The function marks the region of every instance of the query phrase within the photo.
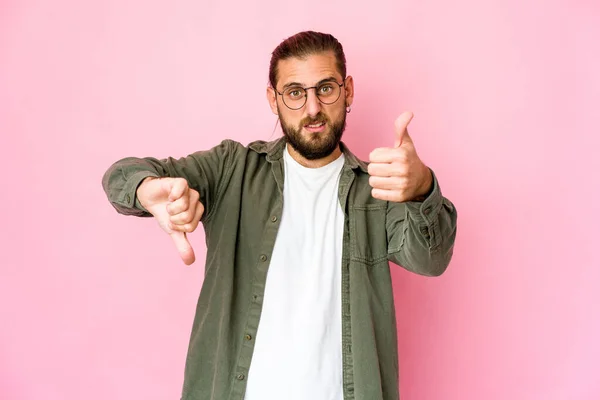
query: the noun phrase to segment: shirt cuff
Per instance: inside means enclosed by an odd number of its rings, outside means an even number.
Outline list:
[[[429,242],[431,247],[435,247],[436,244],[431,242],[434,240],[435,225],[438,220],[438,215],[443,205],[443,196],[442,196],[438,181],[433,171],[431,170],[432,175],[433,187],[431,192],[424,201],[410,201],[405,203],[407,208],[409,217],[415,222],[424,238]]]
[[[134,213],[139,216],[146,216],[151,215],[140,203],[136,195],[137,189],[144,179],[148,177],[158,177],[158,174],[148,171],[140,171],[130,176],[115,203],[122,207],[130,209],[136,209],[142,213]]]

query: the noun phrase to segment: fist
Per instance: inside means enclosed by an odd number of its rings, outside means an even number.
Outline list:
[[[136,194],[142,206],[153,215],[162,229],[171,236],[185,264],[190,266],[195,260],[195,254],[185,234],[195,231],[204,212],[204,207],[200,201],[199,193],[193,189],[189,188],[187,181],[182,178],[155,178],[151,177],[145,179],[138,188]]]
[[[412,112],[403,112],[395,122],[395,138],[394,147],[388,148],[377,148],[370,153],[368,171],[370,176],[369,183],[372,187],[372,196],[378,199],[395,202],[401,202],[423,200],[425,195],[430,191],[433,180],[430,170],[418,157],[414,144],[408,133],[407,127],[413,117]]]

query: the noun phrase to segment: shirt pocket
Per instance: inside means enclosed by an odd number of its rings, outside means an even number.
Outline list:
[[[387,261],[387,243],[386,220],[386,204],[374,204],[372,205],[355,205],[350,210],[350,243],[351,247],[350,252],[352,258],[357,261],[365,262],[371,264],[383,261]]]

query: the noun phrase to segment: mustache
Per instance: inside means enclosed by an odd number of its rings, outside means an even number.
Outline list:
[[[303,127],[310,124],[320,123],[322,122],[329,123],[328,119],[324,114],[320,113],[313,117],[307,117],[300,121],[300,127]]]

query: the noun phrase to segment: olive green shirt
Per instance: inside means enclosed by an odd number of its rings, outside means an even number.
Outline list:
[[[103,177],[103,185],[109,200],[119,213],[138,216],[151,216],[136,200],[136,188],[147,176],[186,178],[190,187],[198,191],[205,210],[202,220],[207,244],[205,275],[193,325],[185,369],[182,400],[243,400],[262,308],[267,274],[282,214],[284,177],[283,154],[286,140],[282,138],[272,142],[255,141],[247,146],[227,139],[211,150],[197,152],[181,159],[127,158],[112,165]],[[343,391],[345,400],[394,400],[399,399],[397,335],[393,294],[389,266],[389,260],[417,274],[436,276],[445,271],[451,259],[456,231],[456,212],[452,203],[442,196],[435,175],[432,191],[423,202],[392,203],[373,198],[368,181],[367,164],[359,160],[342,144],[345,160],[339,183],[339,201],[345,216],[342,257],[342,323]]]

